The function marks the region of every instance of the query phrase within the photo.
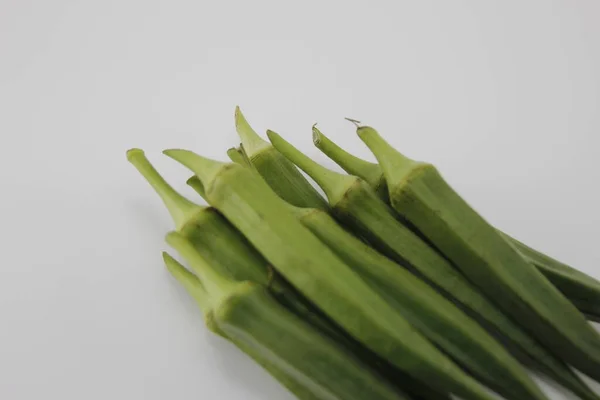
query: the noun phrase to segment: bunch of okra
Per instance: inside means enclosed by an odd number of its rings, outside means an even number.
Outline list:
[[[368,162],[349,154],[313,127],[314,144],[349,174],[343,174],[326,169],[297,150],[275,132],[267,131],[270,143],[259,137],[237,108],[234,121],[242,142],[240,147],[227,151],[232,163],[213,161],[186,150],[167,150],[163,152],[195,173],[188,182],[210,206],[200,206],[179,195],[157,172],[139,149],[128,150],[127,157],[159,194],[173,218],[176,229],[165,237],[168,243],[189,264],[189,270],[165,252],[163,257],[169,271],[189,291],[203,312],[207,327],[245,352],[300,399],[449,399],[450,394],[469,400],[494,399],[494,393],[513,400],[541,400],[547,398],[526,372],[525,366],[546,375],[584,400],[600,399],[571,368],[600,381],[600,336],[586,319],[600,319],[600,282],[527,246],[492,227],[449,186],[432,164],[411,160],[390,146],[373,128],[356,124],[358,137],[370,148],[379,163]],[[326,194],[326,201],[296,168],[310,176]]]

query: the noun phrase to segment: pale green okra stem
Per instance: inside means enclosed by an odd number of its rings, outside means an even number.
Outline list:
[[[194,299],[203,313],[205,314],[210,311],[210,304],[208,294],[199,279],[179,262],[166,252],[162,252],[163,260],[167,269],[171,274],[186,290]]]
[[[186,181],[187,185],[191,187],[194,191],[200,195],[200,197],[206,201],[206,194],[202,183],[195,175],[191,177]]]
[[[189,262],[193,269],[194,273],[197,277],[208,295],[210,302],[214,305],[214,301],[220,301],[227,293],[233,289],[234,283],[229,279],[218,272],[209,265],[206,262],[197,251],[193,244],[182,235],[176,232],[170,232],[166,237],[167,243],[182,255]]]
[[[155,190],[159,195],[165,204],[175,223],[176,229],[180,230],[191,217],[199,211],[199,206],[186,199],[177,193],[156,170],[150,163],[141,149],[131,149],[127,151],[127,158],[132,165],[139,171],[146,180]]]
[[[313,125],[313,142],[315,146],[343,169],[349,174],[362,178],[371,186],[384,202],[389,202],[386,182],[380,167],[376,164],[359,158],[347,152],[331,140]]]
[[[327,204],[321,196],[305,177],[298,171],[296,167],[280,154],[271,144],[260,137],[250,126],[237,107],[235,116],[236,128],[242,143],[240,147],[242,153],[259,174],[263,177],[268,185],[284,200],[296,206],[303,207],[317,208],[327,210]]]
[[[248,166],[249,162],[247,160],[245,156],[242,152],[240,148],[231,148],[227,150],[227,154],[231,161],[240,165],[244,166]]]

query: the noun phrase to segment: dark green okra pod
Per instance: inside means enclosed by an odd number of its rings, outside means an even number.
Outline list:
[[[443,390],[455,393],[467,399],[491,399],[489,395],[481,385],[466,374],[411,326],[408,322],[367,285],[327,247],[297,221],[287,208],[286,204],[274,193],[266,183],[247,168],[234,164],[226,164],[206,159],[186,150],[168,150],[164,153],[191,169],[203,183],[209,203],[218,209],[267,259],[291,284],[316,305],[330,318],[367,347],[400,369]]]
[[[531,264],[482,217],[465,202],[447,183],[433,165],[414,161],[401,154],[384,141],[374,129],[369,127],[360,127],[357,131],[359,136],[375,155],[384,172],[390,194],[390,201],[397,212],[414,226],[438,248],[468,279],[479,287],[516,321],[526,328],[540,341],[564,360],[596,380],[600,380],[600,336],[573,305]]]

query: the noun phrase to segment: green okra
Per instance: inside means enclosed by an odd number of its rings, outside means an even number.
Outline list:
[[[261,253],[278,272],[308,299],[317,306],[330,318],[368,348],[403,371],[443,391],[452,392],[466,399],[491,399],[491,395],[476,381],[468,375],[417,331],[395,310],[365,283],[325,245],[299,222],[289,210],[285,202],[275,194],[265,182],[248,169],[237,164],[221,163],[201,157],[191,151],[181,150],[165,150],[165,154],[178,161],[193,171],[203,183],[209,203],[220,211]]]
[[[127,158],[136,168],[162,199],[173,220],[176,230],[194,243],[213,268],[222,268],[221,274],[228,273],[233,279],[254,281],[260,283],[265,284],[269,281],[267,264],[260,255],[235,228],[212,207],[205,207],[195,204],[181,195],[171,187],[149,162],[142,150],[138,149],[132,149],[127,152]],[[229,258],[226,263],[220,262],[223,253],[228,254]]]
[[[377,359],[339,328],[322,316],[318,310],[304,299],[288,284],[267,267],[268,263],[236,229],[214,208],[199,206],[188,200],[172,188],[154,168],[145,156],[143,150],[133,149],[127,152],[128,159],[151,185],[162,199],[173,219],[178,232],[191,242],[213,270],[236,281],[252,281],[268,288],[274,297],[283,305],[324,334],[358,356],[370,365],[378,367],[378,372],[410,394],[414,399],[431,400],[448,400],[446,396],[437,393],[406,375],[388,367],[381,367],[381,361]],[[204,197],[204,189],[200,181],[195,177],[187,182]],[[280,382],[286,374],[277,370],[272,366],[265,366]],[[207,324],[213,332],[224,336],[210,320],[211,313],[207,313]],[[266,364],[259,354],[254,354],[253,358],[262,360],[261,365]],[[202,293],[197,290],[193,290],[197,297]],[[169,260],[169,265],[174,265],[173,260]],[[187,272],[178,268],[175,271]],[[187,279],[188,283],[196,281]]]
[[[327,204],[322,197],[308,181],[295,167],[295,166],[273,148],[270,143],[260,137],[252,128],[248,123],[238,107],[235,112],[235,125],[242,142],[241,148],[247,158],[257,171],[262,174],[263,169],[273,164],[277,165],[276,172],[270,175],[269,179],[275,179],[277,183],[275,186],[283,189],[276,193],[289,203],[299,207],[306,207],[323,209],[327,210]],[[267,184],[271,185],[272,181],[267,180]]]
[[[591,320],[600,320],[600,282],[592,277],[544,254],[528,246],[507,234],[501,234],[510,242],[534,265],[583,313]],[[313,143],[319,149],[348,173],[362,178],[374,189],[382,200],[389,204],[389,195],[384,173],[380,165],[359,158],[347,152],[314,127],[313,132]]]
[[[341,258],[375,290],[379,293],[414,326],[433,342],[468,369],[470,373],[477,377],[506,398],[524,399],[529,398],[545,398],[518,362],[494,339],[481,327],[466,314],[424,282],[363,242],[343,228],[325,211],[314,209],[296,209],[296,213],[301,222],[323,242],[336,252]]]
[[[359,158],[347,152],[327,137],[315,126],[313,126],[313,142],[316,147],[348,173],[361,178],[368,183],[382,200],[388,204],[389,198],[386,180],[379,165]]]
[[[525,259],[514,246],[504,239],[500,233],[466,203],[446,182],[433,165],[414,161],[404,156],[386,143],[372,127],[359,127],[357,131],[359,136],[375,155],[385,174],[392,205],[398,213],[412,224],[440,250],[472,282],[480,288],[516,321],[526,328],[541,342],[567,362],[596,380],[600,380],[600,336],[577,309],[546,279],[542,273]]]
[[[589,320],[600,321],[600,281],[599,281],[584,273],[544,254],[505,234],[501,233],[528,261],[539,269],[549,281],[569,299]]]
[[[272,143],[280,152],[317,182],[329,198],[332,213],[376,246],[384,250],[420,276],[442,288],[468,305],[480,308],[482,296],[442,257],[407,228],[398,222],[387,205],[382,202],[362,179],[333,172],[319,165],[299,151],[274,132],[269,131],[268,136]],[[400,277],[393,281],[393,268],[403,277],[407,276],[398,265],[381,256],[372,273],[386,275],[381,281],[395,282],[396,288],[379,288],[398,292],[396,301],[388,295],[386,299],[396,306],[414,326],[454,359],[491,387],[504,394],[512,393],[513,398],[528,398],[544,397],[519,364],[484,330],[456,307],[436,296],[433,290],[429,291],[435,299],[428,303],[413,300],[418,297],[417,292],[411,292],[410,284],[404,286]],[[368,263],[361,267],[368,268],[373,261],[373,254],[358,250],[343,261],[357,269],[362,262]],[[327,243],[335,249],[351,250],[352,245],[339,242],[337,246]],[[461,324],[468,325],[470,333],[457,333],[467,328]],[[350,240],[338,231],[341,241]],[[414,311],[420,307],[425,307],[411,314],[409,303]],[[329,223],[329,229],[336,229]],[[495,308],[489,304],[489,310]]]
[[[314,311],[314,308],[302,301],[299,301],[293,297],[289,299],[290,296],[278,296],[279,301],[302,318],[310,322],[339,343],[343,344],[347,348],[357,355],[360,359],[377,368],[377,372],[396,385],[401,388],[412,397],[416,399],[429,400],[449,400],[448,396],[438,392],[405,374],[373,354],[361,344],[330,323],[327,318]],[[194,175],[188,182],[192,188],[196,189],[195,182],[200,180]],[[300,210],[310,210],[308,209],[303,209],[297,208]],[[264,264],[268,263],[265,259]]]
[[[525,365],[542,373],[569,389],[583,399],[598,399],[597,395],[562,361],[542,346],[502,313],[498,311],[496,307],[480,294],[478,290],[467,284],[462,277],[453,277],[448,283],[455,282],[455,291],[449,297],[506,346],[515,357]],[[374,187],[383,181],[381,168],[376,164],[372,163],[350,156],[338,147],[339,152],[334,153],[328,151],[328,155],[335,161],[342,160],[340,166],[350,173],[355,173],[368,180],[369,185]],[[325,143],[326,139],[323,134],[313,127],[314,139],[320,143]],[[370,164],[372,173],[362,167],[366,164]],[[444,287],[448,291],[452,291],[452,285]],[[363,163],[355,163],[351,160],[359,160]],[[269,169],[265,169],[264,173],[269,173]],[[310,229],[315,227],[306,226]]]
[[[275,297],[291,310],[323,331],[341,341],[345,341],[350,349],[350,343],[340,334],[341,330],[319,315],[316,309],[309,304],[297,291],[269,268],[268,263],[264,258],[247,240],[238,230],[234,227],[214,208],[200,206],[190,201],[174,190],[154,168],[145,156],[142,150],[132,149],[127,154],[129,160],[151,185],[163,201],[173,219],[177,231],[192,242],[196,248],[214,269],[219,269],[219,273],[238,281],[252,281],[269,287]]]
[[[255,360],[300,399],[320,400],[349,399],[381,399],[398,400],[409,398],[387,383],[332,340],[321,334],[310,325],[282,306],[278,302],[263,285],[247,281],[236,281],[222,275],[204,260],[193,244],[179,233],[173,232],[167,235],[167,242],[179,252],[191,265],[195,275],[167,256],[165,261],[173,275],[181,281],[197,302],[212,327]]]
[[[197,303],[203,315],[207,328],[214,333],[231,342],[264,369],[287,389],[299,399],[312,400],[319,400],[324,390],[315,385],[307,387],[285,373],[258,350],[242,341],[238,341],[230,340],[217,324],[212,311],[206,291],[198,278],[167,253],[163,251],[163,259],[168,270],[175,279],[181,284]]]

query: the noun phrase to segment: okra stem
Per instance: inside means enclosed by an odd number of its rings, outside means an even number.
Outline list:
[[[203,313],[206,314],[210,309],[210,304],[207,293],[200,280],[186,268],[166,252],[162,252],[163,259],[167,269],[171,274],[186,290],[195,300]]]
[[[174,221],[177,229],[181,229],[192,216],[199,211],[200,207],[192,202],[184,198],[171,187],[150,163],[141,149],[130,149],[127,153],[127,158],[146,179],[149,184],[154,188],[163,201]]]
[[[259,136],[249,124],[238,106],[235,111],[235,124],[237,132],[241,139],[245,151],[250,158],[261,151],[269,148],[270,144]]]
[[[239,148],[231,148],[227,150],[227,154],[231,161],[238,164],[243,166],[247,166],[247,162],[244,156]]]
[[[198,178],[198,177],[194,175],[194,176],[190,177],[186,182],[186,184],[196,191],[205,201],[206,199],[206,195],[203,184],[202,183]]]
[[[241,147],[243,153],[248,161],[265,180],[267,184],[273,188],[278,196],[292,204],[301,207],[309,207],[314,208],[327,209],[327,204],[321,196],[305,177],[298,171],[296,167],[278,152],[271,144],[259,137],[256,133],[249,125],[241,113],[238,108],[236,111],[236,127],[242,142]],[[275,164],[276,166],[274,174],[264,174],[263,172]]]
[[[195,274],[210,297],[210,301],[214,304],[215,299],[222,299],[234,286],[231,280],[225,278],[209,265],[205,261],[190,241],[180,234],[176,232],[169,232],[166,237],[167,243],[181,254],[181,256],[188,260],[193,269]]]
[[[383,176],[381,169],[378,165],[359,158],[347,152],[331,140],[325,135],[315,126],[313,128],[313,142],[315,146],[336,163],[349,174],[360,177],[373,187],[378,186]]]
[[[347,190],[348,185],[356,179],[350,176],[332,171],[323,167],[311,159],[300,152],[274,131],[268,130],[267,135],[274,147],[289,160],[290,160],[317,182],[318,185],[325,191],[330,203],[334,203],[343,196]]]

